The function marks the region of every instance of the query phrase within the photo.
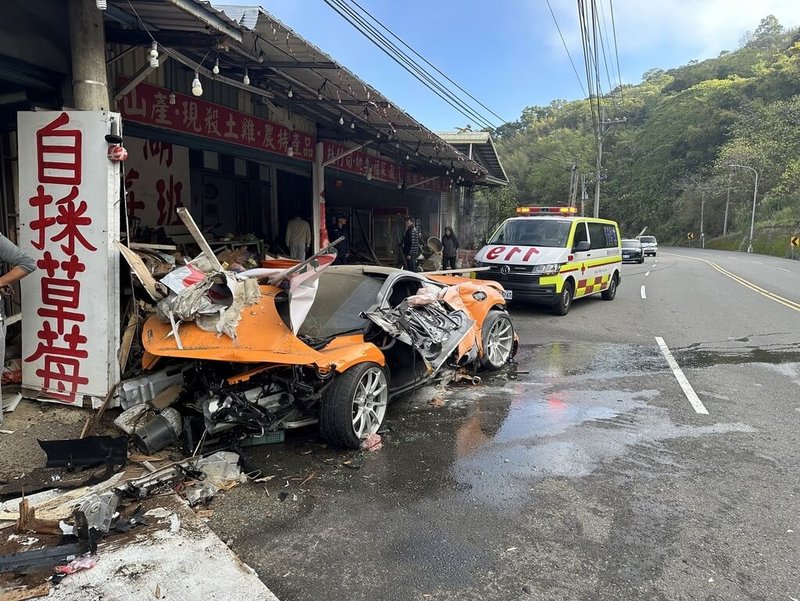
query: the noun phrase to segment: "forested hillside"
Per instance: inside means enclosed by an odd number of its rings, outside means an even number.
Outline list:
[[[644,227],[666,241],[686,239],[686,232],[699,232],[701,204],[704,204],[704,231],[709,238],[723,233],[726,201],[731,190],[727,233],[748,231],[752,207],[755,173],[748,168],[730,168],[730,164],[744,165],[758,171],[757,225],[779,224],[795,228],[800,224],[800,30],[785,30],[772,15],[764,19],[737,51],[723,52],[716,58],[668,70],[653,69],[644,74],[640,84],[622,86],[600,100],[605,121],[622,121],[606,127],[603,150],[600,215],[618,220],[626,235],[635,235]],[[545,107],[526,107],[519,120],[495,130],[500,156],[512,183],[508,191],[489,193],[478,204],[491,214],[483,217],[487,227],[517,203],[524,205],[552,205],[568,203],[572,168],[587,178],[587,215],[593,207],[596,148],[589,99],[570,102],[555,100]]]

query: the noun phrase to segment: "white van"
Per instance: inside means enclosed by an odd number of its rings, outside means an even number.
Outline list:
[[[475,256],[474,267],[490,267],[487,271],[477,272],[477,278],[500,282],[506,290],[506,299],[514,301],[526,301],[551,305],[555,314],[566,315],[574,299],[600,293],[605,300],[613,300],[621,280],[621,251],[618,225],[615,221],[575,216],[575,207],[519,207],[516,212],[522,216],[510,218],[504,221]]]

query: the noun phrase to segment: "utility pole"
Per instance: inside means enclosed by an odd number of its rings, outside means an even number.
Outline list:
[[[73,89],[73,107],[78,110],[94,111],[111,110],[106,71],[105,40],[103,12],[99,9],[97,0],[69,0],[69,22],[72,63]]]
[[[599,218],[600,187],[602,158],[603,142],[605,133],[612,125],[627,122],[627,117],[608,120],[602,119],[599,121],[598,136],[598,147],[596,167],[595,193],[594,202],[594,217]]]
[[[700,228],[700,244],[701,248],[704,248],[705,237],[704,228],[704,209],[706,194],[706,190],[702,188],[701,193],[701,205]]]
[[[577,164],[577,161],[574,161],[572,165],[570,184],[569,206],[573,208],[576,204],[576,200],[578,183]]]
[[[727,232],[727,225],[729,210],[731,188],[732,172],[729,172],[728,186],[727,191],[727,197],[724,214],[723,232],[723,236],[725,236]]]
[[[582,175],[581,198],[581,216],[585,216],[585,203],[588,199],[588,195],[586,189],[586,178],[585,174]]]

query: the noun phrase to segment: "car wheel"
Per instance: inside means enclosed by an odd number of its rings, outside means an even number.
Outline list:
[[[618,283],[618,277],[616,273],[612,277],[609,286],[606,290],[602,291],[601,296],[603,300],[614,300],[617,291]]]
[[[384,421],[388,400],[388,381],[386,372],[380,365],[369,362],[354,366],[337,377],[323,395],[320,412],[320,431],[324,439],[335,446],[346,448],[359,448],[361,441],[378,431]]]
[[[553,314],[561,316],[566,315],[570,309],[574,294],[574,284],[570,281],[566,281],[557,301],[553,306]]]
[[[643,264],[645,261],[644,257],[642,257],[641,259],[640,257],[639,264]]]
[[[514,329],[509,315],[502,311],[490,311],[485,320],[481,330],[482,348],[481,367],[490,370],[498,370],[509,361],[513,353],[514,337]]]

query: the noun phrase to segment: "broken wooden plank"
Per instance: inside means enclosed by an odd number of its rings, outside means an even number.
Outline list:
[[[135,242],[130,242],[128,246],[132,249],[147,250],[177,251],[178,247],[176,245],[160,244],[155,244]]]
[[[205,256],[209,260],[215,271],[222,271],[222,267],[217,257],[214,253],[188,210],[184,207],[178,207],[176,211]]]
[[[115,244],[137,278],[153,300],[157,302],[164,298],[167,294],[163,290],[163,286],[157,282],[145,265],[142,260],[135,252],[118,241],[114,241]]]

